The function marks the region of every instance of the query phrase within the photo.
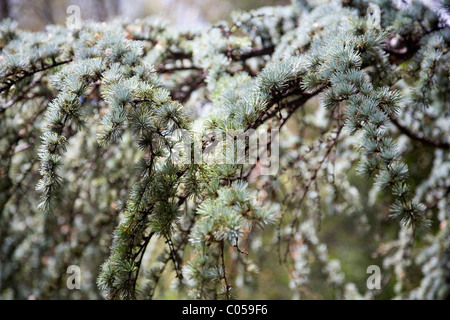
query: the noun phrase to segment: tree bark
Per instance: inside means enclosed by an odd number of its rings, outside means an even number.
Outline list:
[[[10,11],[9,4],[8,0],[1,0],[0,3],[0,20],[2,20],[8,17],[9,17]]]

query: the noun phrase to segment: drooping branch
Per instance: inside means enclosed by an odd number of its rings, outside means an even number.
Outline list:
[[[5,75],[6,80],[2,80],[2,82],[6,84],[0,88],[0,93],[8,90],[14,85],[22,80],[35,74],[43,71],[47,70],[72,62],[73,58],[69,58],[61,61],[52,63],[53,64],[42,66],[44,67],[37,68],[33,68],[29,70],[25,69],[21,70],[17,73],[9,74]]]
[[[399,122],[395,117],[396,116],[390,116],[391,121],[400,132],[404,134],[412,140],[416,141],[424,145],[429,147],[441,149],[448,150],[450,149],[450,144],[447,142],[434,139],[428,137],[421,133],[417,133],[413,132],[408,128]]]

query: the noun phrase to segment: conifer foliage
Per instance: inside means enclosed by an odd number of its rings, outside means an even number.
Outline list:
[[[74,298],[144,299],[171,297],[205,299],[229,299],[242,297],[371,298],[383,297],[443,299],[449,296],[450,263],[449,164],[449,51],[450,32],[446,8],[439,10],[419,1],[294,1],[289,5],[233,13],[229,19],[202,30],[180,30],[156,17],[129,22],[119,19],[106,23],[84,21],[79,28],[51,25],[42,32],[21,31],[9,18],[0,24],[0,214],[0,296],[7,298]],[[217,138],[230,132],[279,130],[279,167],[273,175],[259,175],[263,163],[194,162],[180,145],[199,136],[200,152],[222,148]],[[367,266],[375,264],[383,268],[383,287],[377,291],[367,289],[365,279]],[[79,264],[84,276],[81,290],[74,292],[66,288],[66,267]],[[285,291],[266,296],[259,278],[280,279],[282,272]],[[361,257],[349,258],[342,249],[348,238],[350,234]],[[237,147],[248,150],[248,145],[236,142]],[[225,151],[210,153],[213,160]]]

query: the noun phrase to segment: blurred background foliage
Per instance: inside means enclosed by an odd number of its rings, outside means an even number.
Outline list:
[[[233,10],[246,10],[268,5],[284,5],[290,2],[286,0],[232,0],[228,1],[214,0],[98,0],[94,1],[84,0],[75,1],[63,0],[0,0],[0,20],[6,17],[10,17],[18,22],[21,28],[34,31],[43,30],[47,24],[63,24],[67,16],[66,9],[69,5],[78,5],[81,9],[82,20],[91,20],[107,21],[117,16],[123,16],[131,21],[151,15],[156,15],[167,19],[180,28],[210,25],[228,17]],[[348,281],[355,283],[360,291],[365,291],[367,277],[366,268],[360,266],[382,265],[382,259],[376,242],[364,240],[381,234],[383,238],[378,239],[378,243],[388,242],[397,238],[398,226],[394,223],[388,223],[388,214],[391,200],[388,194],[376,193],[377,201],[370,200],[372,187],[365,178],[357,175],[354,165],[349,174],[349,182],[360,192],[362,208],[357,209],[370,219],[365,225],[381,226],[384,230],[362,229],[355,227],[356,214],[328,215],[323,219],[319,235],[322,242],[327,243],[330,257],[341,260],[341,267]],[[289,275],[286,264],[280,263],[273,253],[277,249],[271,238],[277,231],[264,233],[262,248],[253,251],[252,261],[261,269],[259,275],[240,288],[239,299],[290,299],[293,293],[286,289],[289,285]],[[411,177],[410,181],[412,189],[428,177],[433,165],[433,150],[412,141],[403,153],[405,161],[408,165]],[[301,298],[317,299],[335,298],[335,290],[324,282],[319,263],[311,260],[312,266],[309,285],[305,287]],[[176,299],[185,296],[174,290],[156,291],[155,298],[168,299]],[[393,282],[387,277],[380,299],[388,299],[394,296]],[[100,192],[104,177],[104,172],[93,172],[92,176],[97,176],[97,185],[93,186],[92,192]],[[305,113],[314,116],[318,107],[318,100],[311,100]],[[286,126],[295,135],[299,131],[295,117]],[[306,133],[303,139],[313,141],[318,132],[313,129]],[[93,265],[98,266],[105,257],[91,257]],[[112,159],[115,161],[134,162],[133,154],[129,154],[128,159]],[[119,186],[124,183],[120,177],[112,177],[113,182]],[[79,292],[74,291],[68,296],[73,298],[82,297]],[[174,278],[167,277],[162,280],[169,284]],[[13,298],[6,292],[0,292],[0,296]],[[319,210],[330,212],[334,208],[319,208]],[[88,152],[94,152],[94,147],[86,146]],[[232,279],[245,284],[246,279]],[[380,216],[380,212],[386,212],[386,216]],[[30,295],[18,298],[34,298]],[[110,229],[117,223],[113,220]],[[275,230],[276,226],[267,227]],[[434,230],[440,226],[433,225]],[[91,289],[96,290],[95,283]]]

